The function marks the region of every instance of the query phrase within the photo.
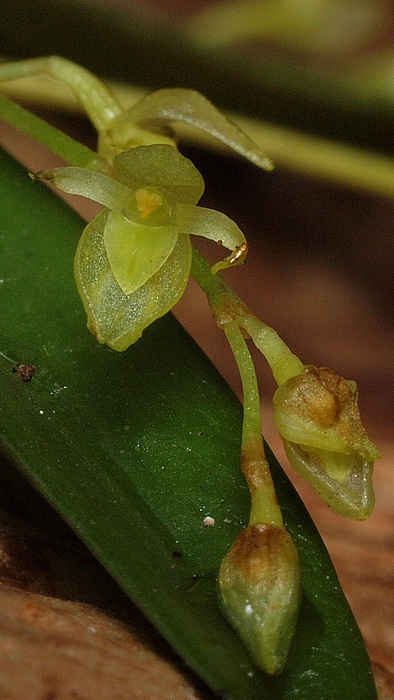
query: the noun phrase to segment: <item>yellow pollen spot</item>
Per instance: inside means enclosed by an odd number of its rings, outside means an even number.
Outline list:
[[[135,193],[136,205],[142,219],[146,219],[152,214],[156,212],[163,204],[163,200],[160,194],[155,192],[144,189],[138,189]]]

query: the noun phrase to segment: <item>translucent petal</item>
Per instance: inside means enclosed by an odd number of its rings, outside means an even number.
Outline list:
[[[128,187],[112,178],[98,172],[79,167],[60,167],[50,171],[43,171],[37,175],[45,179],[49,179],[57,187],[63,191],[72,194],[76,194],[85,197],[101,204],[109,209],[121,211],[133,195],[133,192]]]
[[[236,224],[228,217],[222,213],[211,209],[184,204],[174,204],[171,214],[171,220],[176,224],[177,228],[180,232],[204,237],[225,246],[229,250],[233,251],[233,255],[214,266],[213,271],[223,268],[229,267],[234,264],[238,264],[245,259],[247,248],[245,236]]]
[[[189,124],[209,134],[214,138],[257,165],[270,171],[273,167],[270,160],[260,149],[245,133],[229,120],[206,98],[194,90],[178,88],[162,89],[147,95],[125,112],[123,116],[117,120],[116,124],[126,121],[135,122],[148,129],[167,125],[177,121]]]
[[[204,191],[204,182],[202,176],[190,160],[180,154],[174,147],[164,144],[156,144],[148,146],[140,146],[123,152],[115,156],[113,164],[116,177],[119,181],[133,190],[150,186],[159,190],[169,202],[182,202],[196,205]]]
[[[110,212],[104,230],[104,243],[111,269],[115,279],[121,288],[124,294],[128,295],[134,292],[159,270],[166,261],[173,250],[178,239],[178,235],[175,226],[154,227],[133,222],[127,219],[120,212]]]
[[[189,277],[191,264],[191,244],[188,236],[179,236],[172,252],[160,270],[135,292],[129,295],[124,294],[113,276],[104,245],[104,229],[110,212],[103,210],[85,229],[77,248],[75,259],[75,275],[78,289],[88,316],[88,327],[100,343],[105,343],[117,351],[122,351],[138,340],[145,328],[172,308],[183,294]]]

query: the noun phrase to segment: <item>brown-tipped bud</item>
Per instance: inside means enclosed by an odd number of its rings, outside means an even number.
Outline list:
[[[361,519],[368,517],[374,505],[374,500],[371,481],[374,460],[379,457],[379,453],[368,437],[360,418],[357,400],[357,388],[355,383],[344,379],[328,368],[318,368],[309,366],[300,374],[291,378],[278,388],[274,396],[274,415],[277,426],[283,440],[288,458],[292,466],[309,481],[328,504],[339,513],[349,517]]]
[[[229,553],[224,557],[219,574],[219,585],[226,615],[243,640],[258,665],[269,674],[278,674],[283,668],[287,658],[296,623],[300,596],[300,570],[298,553],[289,533],[284,529],[261,524],[249,526],[240,533]]]

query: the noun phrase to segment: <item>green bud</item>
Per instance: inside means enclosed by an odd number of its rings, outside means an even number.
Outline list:
[[[367,435],[359,414],[356,384],[343,378],[330,369],[308,366],[302,373],[289,379],[278,388],[274,396],[274,415],[290,464],[311,483],[321,496],[336,512],[349,517],[360,519],[368,517],[374,505],[374,499],[371,480],[374,460],[379,457],[379,453]]]
[[[283,528],[261,524],[249,526],[240,533],[229,553],[224,557],[219,574],[219,585],[226,615],[248,648],[257,664],[268,674],[278,674],[284,667],[288,654],[296,623],[300,596],[300,570],[298,553],[289,533]]]

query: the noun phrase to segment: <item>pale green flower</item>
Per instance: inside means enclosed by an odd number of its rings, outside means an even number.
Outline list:
[[[243,233],[234,222],[220,212],[196,206],[204,190],[203,178],[192,163],[169,144],[152,144],[123,151],[113,157],[113,171],[111,175],[79,167],[62,167],[39,173],[38,177],[50,180],[63,191],[84,196],[101,204],[105,207],[84,230],[75,256],[75,275],[79,291],[88,315],[88,326],[100,342],[121,351],[137,340],[145,328],[172,308],[183,294],[191,271],[191,234],[208,238],[232,251],[229,257],[213,266],[213,272],[242,262],[246,255],[247,245]]]

